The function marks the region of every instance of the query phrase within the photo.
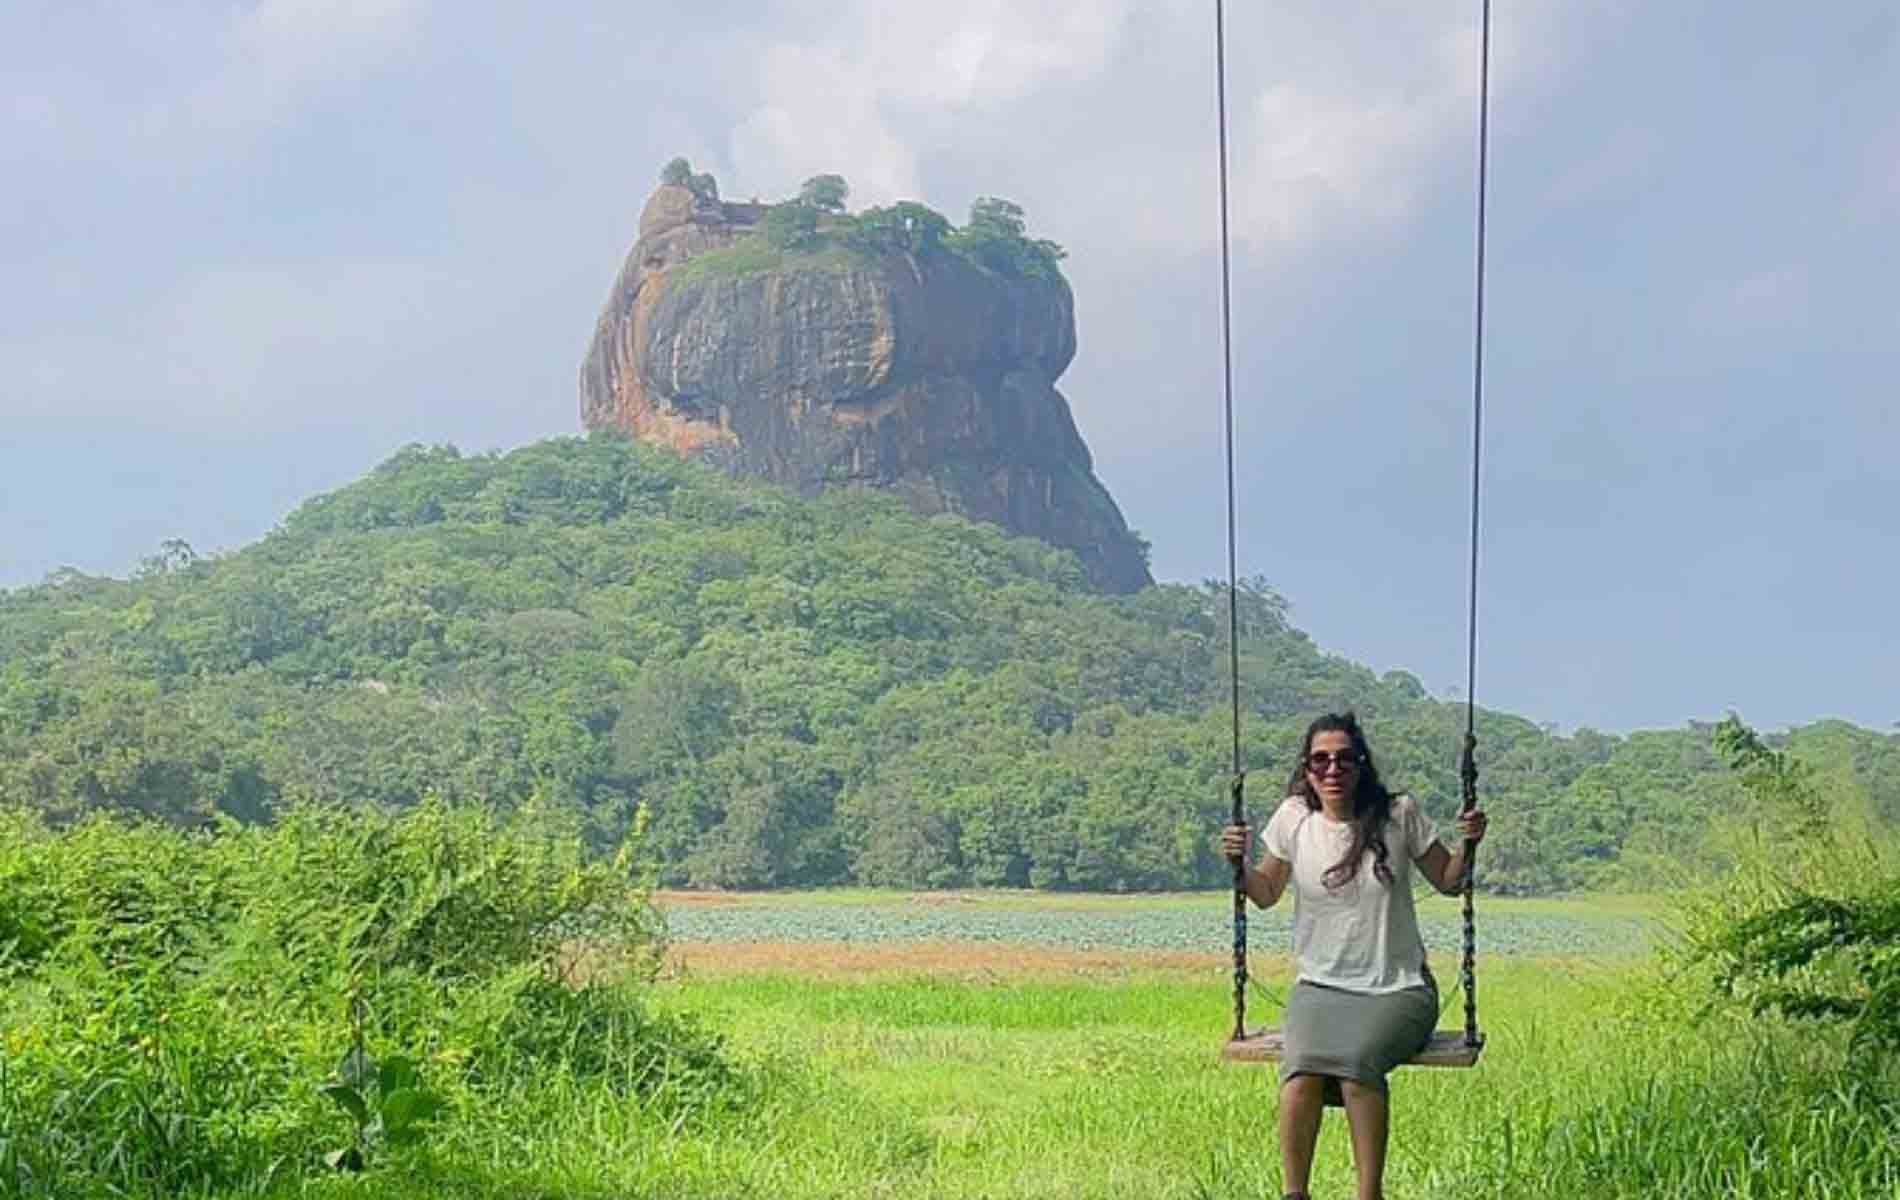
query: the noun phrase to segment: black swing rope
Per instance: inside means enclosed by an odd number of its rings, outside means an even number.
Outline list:
[[[1488,127],[1491,0],[1482,0],[1478,142],[1472,428],[1467,646],[1466,723],[1460,769],[1463,815],[1477,808],[1475,676],[1477,657],[1485,291],[1486,203],[1488,188]],[[1244,823],[1244,771],[1241,746],[1237,598],[1236,502],[1231,333],[1231,287],[1224,0],[1215,0],[1215,17],[1221,288],[1221,321],[1226,478],[1230,700],[1232,716],[1232,762],[1230,787],[1233,823]],[[1460,977],[1465,999],[1465,1045],[1476,1048],[1482,1044],[1476,1012],[1476,943],[1473,893],[1474,841],[1465,839],[1461,884],[1463,938]],[[1234,870],[1233,933],[1234,1041],[1245,1037],[1247,922],[1244,859]]]

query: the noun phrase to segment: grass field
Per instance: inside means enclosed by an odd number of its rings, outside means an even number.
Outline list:
[[[797,1103],[769,1121],[773,1154],[708,1164],[707,1186],[813,1196],[1230,1197],[1279,1195],[1271,1069],[1223,1064],[1217,1050],[1233,1021],[1224,896],[1044,897],[1017,895],[831,893],[811,896],[663,897],[675,937],[673,994],[762,1058],[811,1064]],[[1693,1029],[1675,1023],[1645,949],[1656,933],[1652,900],[1486,901],[1482,904],[1479,991],[1488,1051],[1473,1071],[1404,1070],[1397,1080],[1389,1192],[1395,1196],[1900,1196],[1900,1161],[1889,1130],[1789,1095],[1788,1111],[1724,1127],[1710,1109],[1786,1072],[1820,1079],[1812,1047],[1716,1023]],[[1286,972],[1280,930],[1256,918],[1250,1020],[1272,1020]],[[1352,1194],[1343,1122],[1335,1113],[1324,1130],[1314,1195]],[[1456,914],[1452,903],[1424,905],[1428,931]],[[1454,954],[1436,953],[1440,979],[1456,979]],[[1445,1025],[1460,1023],[1459,993],[1448,991]]]
[[[719,1029],[762,1085],[744,1110],[667,1129],[635,1109],[545,1107],[531,1137],[435,1150],[446,1159],[486,1158],[491,1170],[458,1192],[414,1174],[393,1193],[579,1197],[845,1197],[1206,1200],[1280,1195],[1270,1068],[1224,1064],[1217,1053],[1232,1021],[1224,897],[962,897],[847,894],[664,898],[675,931],[716,928],[718,939],[676,943],[660,997]],[[1405,1069],[1397,1078],[1388,1192],[1392,1197],[1523,1198],[1593,1197],[1900,1198],[1891,1090],[1869,1101],[1866,1081],[1841,1072],[1837,1049],[1730,1019],[1686,1024],[1641,945],[1653,906],[1640,902],[1486,903],[1481,931],[1495,946],[1479,964],[1486,1056],[1472,1071]],[[1073,944],[1074,918],[1106,916],[1161,924],[1184,913],[1207,930],[1200,950],[1151,945],[1142,931],[1127,945]],[[1353,1194],[1342,1118],[1333,1113],[1323,1129],[1314,1196]],[[1252,1015],[1271,1020],[1286,961],[1259,938]],[[1513,922],[1531,922],[1541,944],[1556,928],[1600,947],[1588,954],[1509,951]],[[992,917],[1022,915],[1047,936],[1000,941]],[[922,909],[940,934],[927,942],[898,937]],[[851,916],[850,937],[787,936],[786,931],[836,931],[839,913]],[[959,939],[947,912],[969,918],[973,939]],[[1450,990],[1445,1024],[1459,1023],[1458,993]],[[717,927],[694,924],[709,912],[725,914]]]
[[[714,1030],[723,1046],[718,1064],[688,1052],[658,1058],[667,1079],[527,1068],[465,1081],[426,1140],[351,1177],[284,1160],[187,1188],[32,1191],[31,1195],[307,1196],[556,1200],[725,1200],[883,1197],[925,1200],[1220,1200],[1280,1195],[1271,1068],[1223,1063],[1218,1051],[1232,1024],[1227,897],[849,893],[660,896],[675,942],[647,999],[651,1031]],[[1900,1082],[1889,1069],[1846,1062],[1840,1045],[1730,1015],[1695,1023],[1650,954],[1657,903],[1641,899],[1481,903],[1479,981],[1485,1057],[1473,1070],[1403,1069],[1396,1077],[1388,1195],[1466,1200],[1735,1197],[1752,1200],[1900,1200]],[[1250,1023],[1272,1021],[1288,967],[1273,925],[1255,921]],[[1353,1194],[1343,1119],[1332,1113],[1322,1134],[1314,1197]],[[1430,932],[1448,1009],[1441,1025],[1461,1022],[1454,940]],[[1456,928],[1456,905],[1433,900],[1424,907],[1428,932]],[[443,1079],[457,1061],[447,1041],[423,1075]],[[639,1055],[588,1054],[571,1061],[631,1062]],[[9,1085],[0,1055],[0,1109]]]

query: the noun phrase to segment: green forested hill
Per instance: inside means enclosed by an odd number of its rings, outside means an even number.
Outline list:
[[[1125,598],[1095,595],[1068,554],[954,518],[919,519],[874,493],[837,491],[809,500],[725,478],[611,436],[543,442],[498,457],[410,447],[355,484],[305,503],[259,544],[210,560],[172,543],[126,582],[67,573],[0,595],[0,798],[64,817],[104,807],[193,821],[219,811],[252,820],[301,797],[403,806],[425,795],[511,806],[529,797],[574,810],[604,842],[644,806],[669,882],[734,888],[835,883],[1131,889],[1216,885],[1228,877],[1210,842],[1226,808],[1225,587],[1159,586]],[[1481,714],[1481,763],[1493,829],[1482,884],[1526,892],[1637,878],[1648,862],[1691,854],[1711,816],[1743,802],[1711,751],[1708,725],[1617,738],[1587,731],[1561,738],[1518,716]],[[1315,711],[1349,705],[1368,718],[1383,770],[1443,820],[1454,810],[1462,709],[1430,698],[1416,680],[1325,655],[1288,622],[1282,597],[1257,580],[1239,598],[1251,799],[1259,812],[1278,799],[1298,731]],[[1834,722],[1794,730],[1784,741],[1882,819],[1900,822],[1900,739]]]

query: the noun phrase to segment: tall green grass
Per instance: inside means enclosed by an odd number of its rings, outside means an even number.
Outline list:
[[[400,815],[316,808],[292,811],[274,826],[193,831],[99,819],[58,832],[21,813],[0,816],[0,1197],[243,1195],[323,1176],[326,1154],[353,1148],[384,1173],[435,1161],[432,1144],[465,1127],[530,1134],[533,1108],[550,1085],[676,1124],[734,1101],[749,1085],[714,1035],[687,1019],[650,1008],[645,993],[654,917],[628,859],[584,862],[579,838],[530,814],[511,819],[430,804]],[[327,1092],[350,1053],[414,1062],[420,1090],[444,1106],[419,1147],[363,1143],[348,1110]],[[566,948],[581,931],[620,952],[590,961],[595,980],[574,979]]]
[[[973,983],[920,978],[821,982],[784,976],[697,980],[684,989],[691,1002],[747,1043],[820,1064],[824,1087],[815,1092],[772,1168],[728,1162],[733,1180],[784,1189],[801,1178],[814,1184],[797,1195],[1254,1197],[1280,1194],[1271,1071],[1220,1063],[1215,1052],[1230,1020],[1222,977],[1133,972],[1123,979]],[[1402,1070],[1394,1080],[1395,1127],[1387,1190],[1394,1196],[1497,1197],[1892,1197],[1900,1194],[1900,1079],[1844,1064],[1839,1040],[1719,1017],[1695,1025],[1649,969],[1529,960],[1491,965],[1486,994],[1487,1054],[1473,1071]],[[1323,1137],[1315,1195],[1352,1195],[1343,1119],[1333,1114]],[[858,1131],[869,1122],[869,1147],[910,1146],[908,1155],[868,1154]]]

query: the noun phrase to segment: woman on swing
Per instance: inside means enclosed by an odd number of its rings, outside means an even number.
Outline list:
[[[1459,849],[1447,850],[1430,819],[1409,795],[1391,793],[1380,779],[1365,738],[1353,713],[1323,715],[1308,727],[1288,793],[1260,837],[1264,853],[1242,873],[1245,891],[1260,909],[1271,908],[1291,885],[1295,898],[1293,941],[1297,978],[1285,1006],[1278,1128],[1286,1197],[1305,1200],[1323,1107],[1330,1101],[1346,1110],[1361,1200],[1380,1200],[1389,1126],[1386,1073],[1423,1050],[1435,1026],[1440,1002],[1417,925],[1410,874],[1413,863],[1439,892],[1456,894],[1465,873],[1465,842],[1476,844],[1485,835],[1486,817],[1475,810],[1459,818]],[[1234,823],[1223,830],[1223,852],[1238,867],[1245,861],[1249,827]]]

